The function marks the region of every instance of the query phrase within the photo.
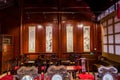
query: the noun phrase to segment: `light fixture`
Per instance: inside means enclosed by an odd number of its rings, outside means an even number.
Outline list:
[[[40,29],[44,27],[41,25],[36,26],[39,28],[37,29]]]
[[[78,24],[77,26],[78,28],[82,28],[83,26],[83,24]]]

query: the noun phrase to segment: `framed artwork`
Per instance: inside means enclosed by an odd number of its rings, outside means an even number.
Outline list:
[[[35,52],[35,37],[36,33],[35,35],[36,31],[35,30],[35,26],[30,26],[29,29],[29,43],[28,52]]]
[[[11,39],[9,38],[3,38],[3,44],[11,44]]]
[[[4,45],[5,44],[9,45],[12,44],[12,36],[8,35],[4,35],[3,38],[3,42],[2,42],[2,38],[1,36],[1,41]]]
[[[66,26],[66,30],[67,42],[67,52],[73,52],[73,26],[69,24],[67,25]]]
[[[84,50],[85,52],[89,52],[90,50],[90,27],[88,26],[84,26],[83,30],[83,34],[84,46]]]
[[[52,52],[52,46],[53,48],[52,41],[52,26],[50,25],[48,26],[46,26],[46,52]]]

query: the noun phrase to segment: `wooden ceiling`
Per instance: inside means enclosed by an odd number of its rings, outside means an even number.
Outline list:
[[[22,7],[26,14],[39,14],[37,13],[42,14],[61,14],[65,16],[72,16],[72,18],[87,18],[91,20],[97,19],[96,18],[97,16],[113,4],[115,4],[118,0],[0,0],[0,2],[1,8],[3,2],[1,2],[2,1],[9,1],[13,2],[14,1],[15,4],[20,8]],[[3,10],[4,9],[6,8],[3,8]],[[1,9],[0,7],[1,10],[2,8]]]
[[[98,15],[107,9],[112,5],[119,1],[120,0],[84,0],[91,8],[91,10],[95,13],[93,14]]]

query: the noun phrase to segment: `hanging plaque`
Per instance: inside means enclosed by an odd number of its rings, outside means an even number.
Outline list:
[[[35,52],[35,26],[30,26],[29,29],[29,50],[28,48],[29,52]]]
[[[66,30],[67,40],[67,52],[73,52],[73,26],[69,24],[66,26]]]
[[[46,26],[46,52],[52,52],[52,26]]]
[[[84,42],[84,51],[87,52],[85,51],[89,52],[90,50],[90,27],[88,26],[84,26],[83,30],[84,34],[83,38]]]

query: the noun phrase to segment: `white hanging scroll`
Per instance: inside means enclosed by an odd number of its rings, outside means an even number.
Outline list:
[[[69,24],[66,26],[66,30],[67,40],[67,52],[73,52],[73,26]]]
[[[85,52],[89,52],[90,50],[90,27],[88,26],[84,26],[83,30],[84,32],[83,41],[84,39],[84,50]]]
[[[35,52],[35,26],[30,26],[29,29],[29,43],[28,52]]]
[[[52,52],[52,26],[46,26],[46,52]]]

